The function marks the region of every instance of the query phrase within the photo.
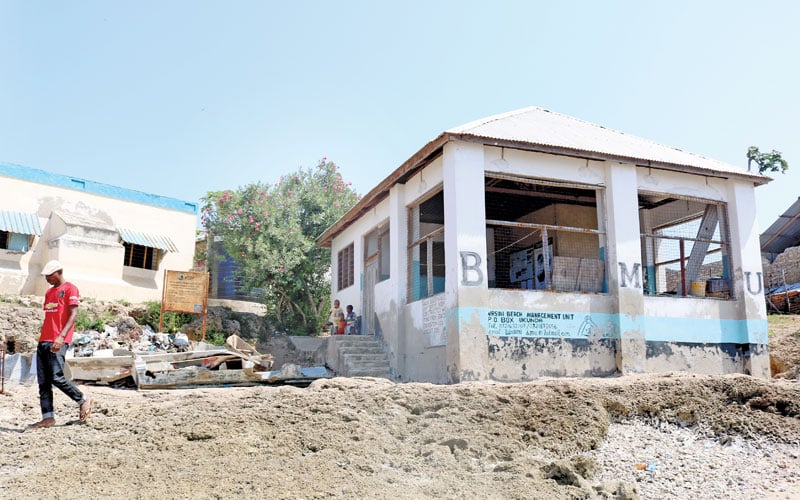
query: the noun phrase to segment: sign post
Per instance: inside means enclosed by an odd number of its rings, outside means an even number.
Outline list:
[[[159,326],[159,330],[163,332],[163,315],[165,311],[169,311],[196,314],[202,314],[203,318],[202,331],[202,340],[205,340],[206,332],[209,273],[205,272],[179,271],[172,271],[168,270],[165,272]]]

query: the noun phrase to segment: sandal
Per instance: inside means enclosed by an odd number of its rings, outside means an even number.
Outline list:
[[[79,416],[80,422],[86,422],[90,416],[92,411],[93,405],[93,399],[87,399],[84,403],[80,405],[79,412],[80,410]]]

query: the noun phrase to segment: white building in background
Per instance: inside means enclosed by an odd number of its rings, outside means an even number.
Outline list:
[[[192,203],[16,165],[0,163],[0,294],[30,294],[43,295],[48,285],[39,273],[49,259],[59,259],[64,266],[65,277],[78,286],[82,296],[109,299],[126,299],[132,301],[161,300],[164,270],[189,270],[193,266],[197,205]]]
[[[771,179],[730,165],[539,108],[528,108],[475,121],[442,133],[395,170],[317,240],[332,249],[332,298],[354,305],[362,317],[362,333],[379,337],[389,355],[392,373],[398,380],[449,383],[471,380],[521,381],[542,376],[589,376],[679,370],[701,373],[746,373],[768,378],[767,326],[753,188]]]

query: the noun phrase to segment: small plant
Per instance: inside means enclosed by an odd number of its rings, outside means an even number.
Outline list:
[[[117,302],[122,305],[126,307],[127,307],[131,306],[131,302],[125,299],[119,299]]]
[[[75,331],[86,331],[91,329],[92,319],[90,314],[87,309],[78,308],[77,315],[75,323]]]
[[[206,332],[205,342],[214,345],[220,346],[225,345],[226,338],[224,333],[220,331],[214,331],[212,332]]]
[[[182,326],[191,322],[193,318],[192,314],[168,311],[164,311],[162,329],[164,333],[175,333],[180,331]],[[161,312],[161,303],[157,301],[145,301],[146,311],[143,318],[143,323],[149,325],[152,329],[157,331],[159,327]]]
[[[114,320],[113,314],[107,311],[98,316],[87,309],[79,308],[78,309],[75,325],[75,330],[80,331],[94,330],[102,333],[105,329],[107,324]]]

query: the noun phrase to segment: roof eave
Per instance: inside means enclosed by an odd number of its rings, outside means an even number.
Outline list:
[[[640,166],[720,178],[735,178],[752,182],[757,186],[765,184],[773,180],[767,176],[745,172],[731,172],[691,166],[602,153],[571,148],[538,144],[481,136],[473,134],[446,131],[424,146],[368,193],[352,208],[319,236],[316,240],[317,246],[330,247],[333,238],[343,231],[351,222],[388,196],[389,190],[396,184],[403,184],[422,167],[439,154],[445,143],[454,140],[469,142],[478,142],[488,146],[505,147],[527,151],[575,157],[601,161],[615,161],[634,164]]]
[[[753,182],[756,186],[766,184],[774,179],[767,176],[745,172],[733,172],[704,168],[688,165],[650,160],[565,147],[538,144],[480,136],[472,134],[456,133],[448,133],[449,138],[469,142],[477,142],[492,146],[510,148],[528,151],[575,157],[586,159],[602,161],[615,161],[634,164],[638,166],[648,167],[720,178],[735,178]]]
[[[332,240],[348,226],[350,222],[369,210],[387,197],[391,188],[396,184],[403,184],[421,168],[439,153],[444,144],[449,140],[448,133],[443,133],[428,143],[408,159],[380,183],[370,191],[353,207],[319,236],[316,240],[317,246],[330,247]]]

